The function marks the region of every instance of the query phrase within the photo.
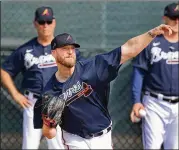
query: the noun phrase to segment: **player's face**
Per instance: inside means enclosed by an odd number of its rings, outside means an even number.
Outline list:
[[[45,37],[49,36],[53,36],[56,25],[56,20],[54,19],[51,21],[34,21],[34,25],[36,29],[39,36]]]
[[[52,51],[52,54],[56,60],[56,63],[59,64],[60,64],[68,68],[70,68],[74,67],[74,66],[76,62],[76,58],[75,47],[72,45],[68,45],[60,48],[58,48]]]
[[[163,19],[165,24],[169,25],[173,28],[171,29],[176,33],[178,33],[179,31],[179,27],[178,29],[179,23],[179,19],[175,18],[177,19],[172,19],[168,17],[164,16]]]

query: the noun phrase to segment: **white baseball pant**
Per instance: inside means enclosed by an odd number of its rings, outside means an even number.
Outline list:
[[[155,98],[150,96],[151,95],[144,95],[143,99],[143,103],[146,110],[146,117],[142,120],[143,142],[144,149],[160,149],[163,142],[164,149],[178,149],[178,133],[179,135],[178,128],[178,111],[179,103],[177,103],[173,104],[162,100],[162,99]]]
[[[38,149],[40,144],[40,141],[42,137],[42,129],[34,129],[33,120],[34,115],[33,111],[35,103],[37,100],[37,99],[33,97],[33,93],[29,93],[28,95],[25,95],[28,99],[29,100],[32,102],[32,106],[25,109],[24,108],[23,117],[23,138],[22,149]],[[56,136],[52,139],[50,139],[46,138],[48,147],[48,149],[64,149],[64,144],[63,146],[62,139],[61,129],[58,125],[57,130],[58,131]]]
[[[62,136],[64,143],[66,149],[112,149],[112,142],[111,135],[111,131],[110,131],[107,133],[100,136],[91,138],[92,139],[87,139],[80,137],[80,136],[69,133],[63,130],[62,131]]]

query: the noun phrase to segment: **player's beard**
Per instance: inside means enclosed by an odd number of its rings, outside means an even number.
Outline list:
[[[70,68],[74,67],[74,66],[76,62],[76,57],[74,56],[71,56],[67,57],[63,57],[65,58],[59,57],[58,56],[56,60],[57,64],[60,64],[68,68]]]

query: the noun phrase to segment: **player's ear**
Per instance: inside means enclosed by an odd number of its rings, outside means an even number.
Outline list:
[[[51,50],[51,53],[54,58],[57,58],[55,57],[56,55],[56,51],[55,50]]]
[[[53,22],[55,28],[56,26],[56,19],[53,19]]]
[[[35,20],[34,19],[33,24],[35,29],[37,25],[35,24],[37,24]]]
[[[162,20],[165,21],[166,17],[164,16],[162,16]]]
[[[165,16],[163,16],[162,19],[164,24],[167,24],[167,19],[169,19]]]

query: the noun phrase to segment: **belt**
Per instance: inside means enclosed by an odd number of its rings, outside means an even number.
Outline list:
[[[179,97],[173,96],[164,96],[163,94],[157,93],[159,94],[152,92],[144,92],[145,95],[149,95],[155,98],[162,99],[164,101],[166,101],[170,103],[175,103],[179,102]]]
[[[39,99],[41,98],[41,95],[37,93],[32,92],[28,90],[25,90],[24,93],[25,95],[29,95],[31,93],[34,98]]]
[[[109,132],[110,130],[111,132],[112,126],[110,126],[105,129],[99,132],[93,134],[85,135],[86,140],[87,139],[91,139],[91,138],[100,136]]]

